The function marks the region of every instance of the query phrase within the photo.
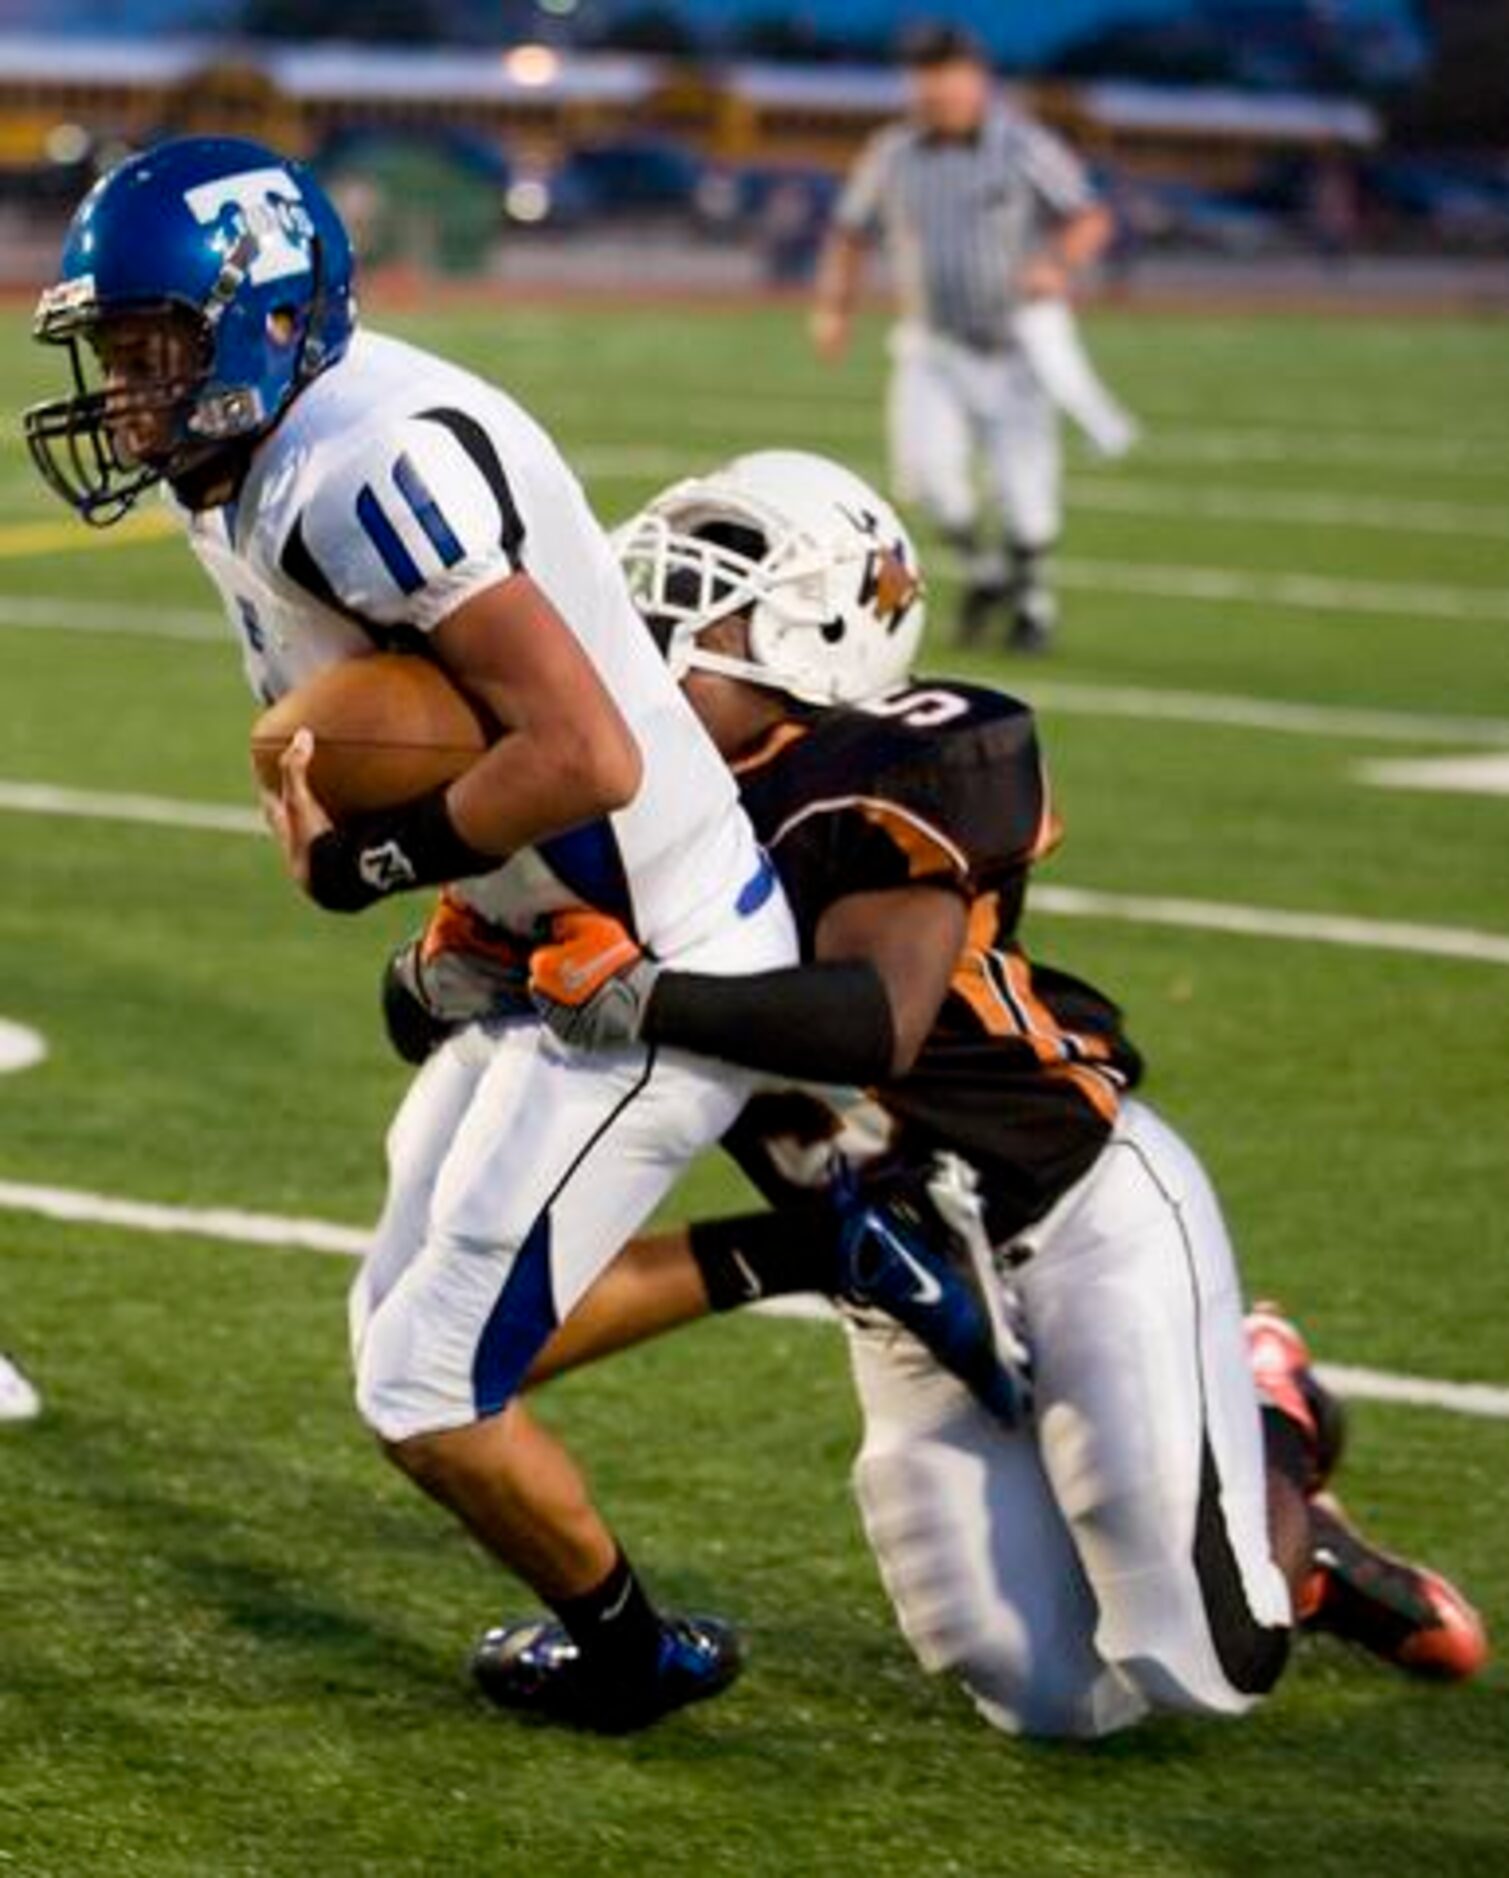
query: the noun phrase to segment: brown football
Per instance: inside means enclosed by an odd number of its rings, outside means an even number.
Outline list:
[[[448,782],[468,768],[492,739],[477,709],[437,665],[415,655],[380,653],[335,663],[278,700],[258,717],[251,731],[251,760],[260,785],[275,792],[279,786],[279,760],[298,728],[307,726],[316,737],[310,780],[313,791],[334,819],[397,806]]]

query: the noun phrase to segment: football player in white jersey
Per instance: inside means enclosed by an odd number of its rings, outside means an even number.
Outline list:
[[[170,140],[126,161],[99,182],[73,218],[57,283],[41,297],[36,335],[71,355],[73,391],[26,413],[27,442],[45,479],[92,524],[111,523],[153,486],[165,483],[238,634],[253,690],[270,701],[331,663],[394,646],[423,650],[507,730],[451,787],[365,824],[333,827],[308,790],[309,737],[295,739],[275,815],[291,869],[320,906],[353,912],[396,890],[456,880],[460,900],[520,936],[547,910],[586,904],[614,912],[655,952],[714,973],[758,972],[795,956],[790,914],[723,767],[638,622],[610,547],[573,476],[544,432],[504,393],[435,357],[356,327],[346,231],[310,171],[236,138]],[[718,1622],[663,1617],[649,1601],[566,1451],[519,1406],[515,1390],[537,1349],[694,1154],[729,1125],[751,1080],[683,1054],[637,1048],[588,1061],[531,1020],[476,1029],[439,1052],[417,1079],[392,1129],[389,1202],[353,1296],[352,1333],[359,1410],[396,1462],[554,1606],[591,1667],[572,1695],[571,1718],[606,1729],[636,1726],[725,1685],[739,1667],[736,1638]]]
[[[310,734],[295,736],[270,813],[292,872],[319,906],[350,913],[403,889],[447,882],[450,916],[482,933],[505,979],[541,916],[575,907],[609,915],[655,955],[715,976],[757,975],[796,956],[790,911],[728,774],[639,621],[615,558],[575,479],[542,429],[504,392],[431,355],[356,327],[346,230],[311,173],[262,146],[224,137],[173,140],[128,160],[98,183],[74,216],[58,282],[41,297],[36,336],[70,352],[74,392],[26,413],[26,438],[43,477],[88,520],[105,525],[164,483],[238,634],[253,691],[272,701],[330,664],[393,647],[429,656],[505,732],[451,785],[393,811],[335,827],[309,789]],[[393,1460],[552,1605],[574,1646],[573,1675],[550,1682],[548,1712],[593,1728],[630,1729],[725,1686],[740,1664],[736,1636],[718,1620],[662,1617],[651,1604],[566,1451],[519,1406],[517,1388],[541,1346],[690,1159],[731,1124],[755,1078],[682,1051],[637,1047],[591,1059],[559,1043],[524,1002],[450,1040],[423,1067],[390,1130],[388,1200],[350,1303],[358,1408]],[[982,1392],[1004,1383],[977,1288],[944,1269],[929,1289],[950,1306],[948,1333],[968,1329]]]

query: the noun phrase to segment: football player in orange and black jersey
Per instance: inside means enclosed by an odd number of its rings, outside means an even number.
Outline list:
[[[1014,699],[956,684],[864,692],[886,663],[875,654],[856,675],[822,635],[784,632],[780,568],[810,568],[813,547],[775,534],[790,464],[764,457],[666,494],[627,539],[655,563],[639,594],[705,724],[739,776],[747,808],[779,867],[801,929],[804,964],[736,981],[666,970],[592,916],[565,915],[533,966],[534,993],[560,1035],[580,1047],[672,1046],[730,1059],[807,1086],[756,1097],[728,1143],[782,1210],[635,1243],[563,1327],[534,1380],[683,1320],[781,1291],[838,1288],[809,1187],[832,1176],[835,1149],[894,1180],[897,1165],[913,1171],[916,1222],[968,1234],[971,1214],[928,1168],[938,1153],[964,1155],[980,1178],[973,1223],[1007,1267],[1036,1373],[1036,1425],[1008,1433],[894,1325],[857,1315],[847,1325],[867,1434],[855,1478],[868,1535],[902,1626],[925,1666],[955,1673],[991,1721],[1027,1733],[1099,1735],[1153,1710],[1243,1713],[1277,1680],[1294,1617],[1319,1619],[1410,1669],[1462,1676],[1483,1660],[1481,1625],[1446,1582],[1367,1547],[1321,1490],[1336,1459],[1335,1413],[1293,1328],[1268,1311],[1243,1324],[1236,1272],[1215,1196],[1187,1147],[1133,1094],[1139,1065],[1108,999],[1068,976],[1030,965],[1015,939],[1028,873],[1055,835],[1030,713]],[[790,500],[793,536],[812,505]]]
[[[982,687],[953,683],[906,689],[860,707],[792,711],[733,765],[745,804],[786,885],[807,958],[815,957],[821,920],[829,908],[854,897],[931,890],[955,899],[963,936],[943,998],[904,1075],[889,1074],[883,1024],[877,1021],[862,1045],[855,1011],[866,1004],[858,983],[825,1027],[855,1025],[842,1039],[804,1026],[812,1071],[870,1086],[889,1123],[889,1151],[908,1163],[923,1163],[938,1149],[961,1153],[979,1173],[991,1243],[1003,1244],[1087,1172],[1107,1142],[1124,1092],[1139,1080],[1141,1064],[1108,997],[1064,972],[1030,962],[1017,938],[1030,868],[1059,838],[1030,710],[1020,701]],[[739,1125],[740,1142],[764,1129],[777,1097],[758,1097]],[[790,1073],[790,1047],[777,1045],[764,1066]]]

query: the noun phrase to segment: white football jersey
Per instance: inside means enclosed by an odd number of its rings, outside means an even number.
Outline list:
[[[581,642],[638,741],[644,767],[639,792],[624,810],[524,851],[460,889],[486,916],[524,934],[541,913],[584,904],[622,918],[651,951],[664,958],[702,940],[779,891],[744,814],[731,776],[671,677],[630,599],[613,552],[578,483],[543,430],[506,394],[464,370],[393,339],[362,331],[343,360],[311,383],[257,454],[235,503],[185,518],[191,544],[224,598],[254,692],[269,703],[334,661],[413,646],[465,600],[523,568]]]

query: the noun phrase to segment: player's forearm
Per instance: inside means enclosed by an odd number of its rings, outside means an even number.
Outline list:
[[[867,1085],[888,1080],[896,1069],[896,1028],[889,995],[880,973],[866,961],[846,961],[797,966],[736,978],[671,970],[660,973],[646,1010],[641,1034],[645,1039],[765,1073],[805,1081]]]
[[[520,848],[596,819],[624,805],[638,785],[639,758],[631,739],[629,757],[615,749],[606,754],[574,728],[553,735],[545,724],[504,738],[453,784],[393,810],[359,818],[339,827],[328,826],[309,844],[304,879],[308,894],[325,910],[352,914],[393,893],[470,878],[490,871]]]
[[[574,723],[552,723],[507,734],[448,788],[445,806],[458,835],[471,849],[499,860],[541,839],[597,819],[627,805],[638,788],[641,767],[638,749],[631,736],[594,738]]]

